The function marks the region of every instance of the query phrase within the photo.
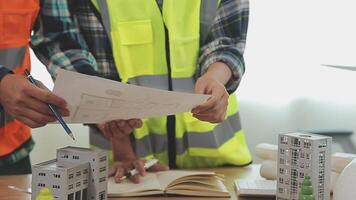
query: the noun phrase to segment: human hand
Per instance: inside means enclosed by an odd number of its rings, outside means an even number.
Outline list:
[[[192,109],[193,116],[200,120],[205,121],[212,123],[218,123],[222,122],[225,118],[226,110],[227,110],[228,102],[229,95],[225,88],[225,83],[229,80],[231,76],[231,72],[229,68],[223,63],[214,63],[205,74],[198,79],[195,85],[195,92],[199,94],[208,94],[212,95],[206,102]]]
[[[143,160],[135,159],[131,159],[133,160],[128,160],[120,162],[115,162],[109,171],[109,177],[114,177],[114,179],[116,183],[120,183],[122,178],[126,173],[134,168],[139,172],[138,174],[133,176],[129,178],[133,183],[139,183],[140,181],[140,176],[145,176],[146,174],[146,170],[144,167],[144,162]],[[168,166],[157,163],[148,169],[148,171],[155,172],[161,171],[165,171],[170,170]]]
[[[12,74],[8,74],[1,80],[0,85],[0,104],[4,107],[5,111],[17,119],[21,121],[32,128],[40,127],[45,125],[49,122],[54,122],[56,119],[47,104],[49,103],[57,107],[59,112],[64,116],[69,116],[69,111],[66,107],[66,103],[65,100],[57,96],[53,93],[45,86],[39,81],[37,81],[38,86],[33,85],[26,77],[20,75]]]
[[[143,125],[142,120],[138,119],[131,119],[127,120],[114,120],[107,122],[99,124],[96,125],[99,129],[104,135],[106,137],[109,139],[117,139],[119,140],[126,136],[130,135],[133,131],[135,128],[139,128]]]

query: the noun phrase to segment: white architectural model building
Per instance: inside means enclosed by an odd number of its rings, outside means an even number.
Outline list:
[[[305,176],[310,176],[313,185],[315,198],[317,200],[329,200],[330,196],[329,187],[330,179],[331,145],[332,141],[330,137],[319,135],[300,133],[279,134],[278,151],[277,183],[276,200],[298,200],[299,195],[302,183]]]
[[[107,200],[107,191],[108,161],[107,152],[97,149],[92,149],[73,147],[66,147],[57,150],[57,159],[38,164],[33,166],[32,179],[32,199],[35,199],[41,189],[48,188],[51,192],[54,198],[54,199],[65,200]]]

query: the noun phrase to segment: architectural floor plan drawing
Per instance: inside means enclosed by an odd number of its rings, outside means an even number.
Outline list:
[[[75,121],[79,120],[92,121],[100,121],[105,120],[108,118],[115,118],[120,115],[123,118],[133,118],[139,113],[146,112],[150,112],[155,113],[161,109],[169,110],[173,110],[177,109],[180,105],[179,103],[166,103],[160,102],[148,101],[144,99],[135,99],[131,101],[124,99],[120,99],[100,97],[87,94],[82,94],[80,104],[76,109],[73,115],[73,120]],[[159,115],[159,112],[156,113]]]
[[[81,74],[64,70],[60,70],[57,77],[54,88],[54,93],[66,100],[69,106],[70,116],[65,118],[66,122],[71,123],[99,123],[111,120],[122,119],[143,118],[159,116],[164,116],[189,111],[196,106],[206,101],[211,96],[205,95],[168,91],[131,85],[96,77]]]

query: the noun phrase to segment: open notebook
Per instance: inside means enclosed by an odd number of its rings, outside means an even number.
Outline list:
[[[218,175],[213,172],[185,171],[179,170],[172,170],[168,171],[153,173],[149,173],[145,176],[140,178],[141,182],[139,184],[135,184],[127,180],[117,184],[114,182],[113,178],[109,179],[108,186],[108,197],[133,196],[161,195],[168,194],[177,195],[209,197],[230,197],[230,195],[222,181],[223,180],[222,176]]]

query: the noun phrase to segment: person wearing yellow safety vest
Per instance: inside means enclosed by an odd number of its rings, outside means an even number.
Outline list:
[[[68,1],[48,0],[43,2],[44,9],[40,16],[40,26],[32,40],[34,51],[42,61],[49,66],[52,76],[56,77],[56,69],[61,68],[77,71],[127,83],[167,90],[211,94],[212,96],[208,101],[189,112],[166,117],[159,117],[146,119],[118,120],[90,126],[90,143],[100,147],[113,149],[114,160],[120,161],[112,173],[119,179],[128,167],[136,166],[143,173],[141,159],[146,160],[154,157],[159,159],[160,163],[171,168],[188,168],[211,167],[226,165],[244,166],[252,161],[241,126],[235,92],[244,72],[245,66],[243,56],[246,38],[249,11],[248,0],[100,0],[84,0]],[[155,169],[162,170],[167,168],[157,165]]]
[[[31,166],[29,156],[30,151],[33,149],[34,143],[31,137],[30,127],[34,128],[42,126],[49,122],[55,121],[55,118],[47,106],[47,103],[51,103],[60,108],[63,115],[68,115],[68,111],[65,107],[65,101],[50,92],[42,83],[38,82],[40,87],[33,86],[24,75],[24,70],[30,70],[29,38],[39,10],[39,0],[0,0],[0,175],[19,174],[26,174],[31,173]]]

